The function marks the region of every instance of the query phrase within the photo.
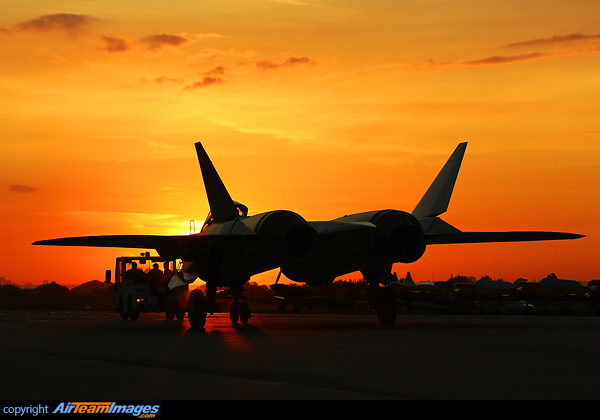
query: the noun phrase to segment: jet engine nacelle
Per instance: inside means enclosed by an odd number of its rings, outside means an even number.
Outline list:
[[[384,259],[390,262],[412,263],[416,261],[424,254],[426,247],[426,241],[424,233],[420,223],[415,217],[408,213],[396,210],[381,210],[378,211],[354,214],[338,219],[338,221],[357,222],[366,222],[371,223],[376,226],[380,234],[380,245],[378,250]]]
[[[300,262],[305,261],[315,256],[319,247],[319,240],[318,235],[314,229],[298,214],[287,210],[277,210],[260,214],[249,217],[243,220],[243,223],[257,234],[259,246],[262,251],[273,257],[273,259],[284,262]]]

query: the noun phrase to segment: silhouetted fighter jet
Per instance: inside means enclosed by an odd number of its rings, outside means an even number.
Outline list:
[[[244,284],[253,275],[279,267],[284,275],[291,280],[315,287],[327,287],[336,277],[359,270],[369,286],[369,300],[382,323],[393,323],[397,315],[395,295],[387,285],[396,278],[391,275],[392,263],[410,263],[418,260],[424,253],[427,245],[436,244],[531,241],[581,238],[583,235],[555,232],[463,232],[438,218],[447,209],[467,143],[460,143],[412,213],[395,210],[380,210],[350,215],[328,221],[307,221],[297,213],[285,210],[276,210],[248,217],[248,208],[232,199],[200,142],[195,145],[210,208],[210,212],[199,234],[171,236],[147,235],[119,235],[75,237],[37,241],[34,245],[87,246],[155,249],[163,258],[180,258],[184,261],[182,280],[191,283],[198,277],[206,283],[206,297],[198,288],[190,293],[188,305],[188,318],[191,326],[205,326],[207,312],[212,314],[217,288],[227,288],[235,298],[230,310],[231,319],[235,324],[239,318],[239,302]]]

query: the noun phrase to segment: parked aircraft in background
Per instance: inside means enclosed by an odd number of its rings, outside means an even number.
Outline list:
[[[457,297],[469,301],[490,302],[497,302],[496,312],[499,312],[503,301],[506,302],[507,299],[514,300],[519,296],[519,292],[516,289],[514,284],[510,282],[481,279],[474,283],[457,283],[454,287],[454,292]],[[483,312],[484,309],[484,305],[482,303],[480,307]]]
[[[200,142],[195,145],[210,208],[210,212],[199,234],[172,236],[146,235],[119,235],[76,237],[36,241],[36,245],[86,246],[155,249],[163,258],[183,258],[183,269],[172,281],[178,284],[193,282],[198,277],[206,282],[206,296],[197,288],[189,294],[188,316],[191,326],[204,326],[207,314],[214,310],[216,289],[227,288],[235,298],[230,310],[231,321],[235,323],[239,318],[239,302],[245,282],[253,275],[278,267],[288,279],[315,287],[327,287],[339,276],[360,270],[369,287],[369,303],[376,311],[382,324],[394,322],[397,314],[396,297],[389,285],[395,278],[391,273],[392,263],[414,263],[424,254],[427,245],[466,243],[530,241],[582,238],[582,235],[556,232],[463,232],[438,218],[447,209],[467,144],[459,144],[412,213],[396,210],[380,210],[348,215],[328,221],[307,221],[297,213],[285,210],[276,210],[248,217],[248,208],[232,199]]]
[[[528,314],[534,311],[535,306],[523,300],[512,302],[506,304],[504,308],[507,312],[511,313]]]
[[[548,306],[551,301],[559,301],[563,303],[561,310],[561,314],[566,314],[568,311],[568,299],[583,299],[587,297],[589,286],[585,287],[582,283],[572,280],[558,279],[555,275],[551,275],[537,282],[521,282],[516,286],[516,290],[524,297],[545,301],[546,305],[544,312],[546,315],[549,311]]]
[[[390,282],[389,286],[399,301],[401,307],[405,307],[408,314],[413,309],[418,309],[443,311],[449,309],[458,310],[475,307],[474,302],[465,302],[457,298],[454,294],[451,287],[454,282],[423,282],[415,283],[409,271],[406,278],[400,281],[397,280]]]
[[[600,315],[600,280],[596,279],[589,281],[587,286],[588,288],[588,295],[590,299],[590,304],[592,308],[596,310],[596,315]]]
[[[293,309],[294,313],[299,313],[302,307],[311,308],[324,308],[338,310],[342,313],[353,309],[355,304],[355,296],[349,291],[341,300],[321,292],[315,289],[307,290],[299,286],[280,284],[273,284],[269,287],[275,294],[275,298],[280,299],[282,303],[279,308],[281,313],[287,312],[287,304],[293,305]]]

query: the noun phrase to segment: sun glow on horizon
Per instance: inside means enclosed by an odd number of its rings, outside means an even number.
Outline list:
[[[600,3],[591,1],[566,4],[527,0],[489,4],[473,0],[389,3],[384,1],[300,2],[150,2],[142,9],[132,1],[95,3],[61,2],[61,9],[7,0],[0,23],[0,81],[3,139],[0,145],[0,274],[18,284],[67,279],[69,284],[97,279],[123,250],[111,249],[31,247],[35,239],[110,234],[190,234],[190,219],[199,233],[208,208],[193,144],[201,140],[233,198],[249,206],[250,215],[279,208],[296,211],[308,220],[326,220],[352,213],[387,208],[411,211],[458,142],[469,143],[450,206],[443,219],[463,230],[555,230],[587,234],[586,239],[548,243],[431,246],[416,264],[394,266],[400,276],[409,270],[416,279],[443,279],[456,274],[512,279],[520,277],[541,278],[549,272],[582,281],[600,277],[595,257],[600,229],[595,216],[600,210],[600,128],[597,117],[600,110],[600,31],[595,18],[600,12]]]

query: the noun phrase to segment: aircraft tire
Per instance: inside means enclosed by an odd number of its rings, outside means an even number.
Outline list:
[[[175,314],[177,320],[183,320],[185,316],[185,310],[177,310]]]
[[[397,315],[397,304],[395,295],[393,291],[388,287],[384,287],[378,291],[377,302],[377,314],[380,324],[385,325],[393,324],[395,322]]]
[[[203,328],[206,323],[207,314],[208,302],[203,292],[199,289],[195,289],[189,294],[187,307],[188,317],[188,322],[192,328]]]
[[[235,325],[236,324],[238,323],[240,313],[239,308],[239,304],[236,300],[230,304],[230,319],[231,323]]]
[[[251,316],[250,310],[247,303],[245,302],[241,302],[239,310],[239,314],[240,320],[244,325],[247,324]]]

